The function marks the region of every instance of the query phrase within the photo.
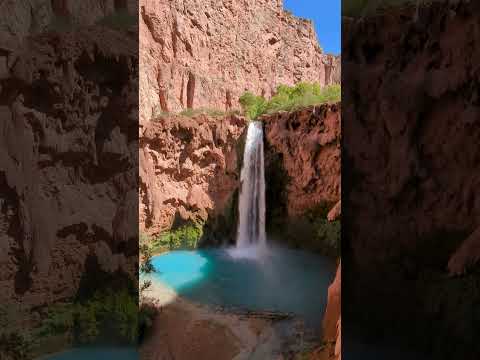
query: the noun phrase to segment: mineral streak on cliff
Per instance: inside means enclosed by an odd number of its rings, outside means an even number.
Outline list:
[[[279,84],[292,85],[300,81],[318,82],[322,85],[340,82],[340,57],[324,54],[320,47],[311,21],[298,18],[284,10],[282,0],[209,0],[205,1],[189,0],[155,1],[151,0],[140,0],[140,64],[142,71],[140,78],[140,119],[142,123],[150,120],[152,115],[164,112],[175,112],[187,108],[214,108],[224,110],[239,107],[238,99],[244,91],[249,90],[259,95],[270,97]]]

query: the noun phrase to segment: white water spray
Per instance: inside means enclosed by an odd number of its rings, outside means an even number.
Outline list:
[[[263,135],[263,130],[262,123],[257,121],[253,121],[249,124],[244,153],[243,165],[241,172],[241,186],[239,198],[239,221],[237,239],[236,245],[237,249],[246,249],[254,247],[266,248],[265,219],[265,185],[264,162]]]

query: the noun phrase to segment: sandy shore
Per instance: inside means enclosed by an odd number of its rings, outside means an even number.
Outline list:
[[[195,360],[275,360],[285,359],[283,354],[285,349],[285,335],[287,331],[290,342],[297,343],[302,341],[301,336],[295,334],[296,323],[300,329],[300,324],[293,320],[288,320],[284,325],[263,319],[251,318],[219,311],[208,306],[197,304],[180,297],[171,289],[156,281],[144,294],[158,303],[159,311],[149,335],[140,348],[142,359],[151,360]],[[294,344],[295,347],[303,344]]]

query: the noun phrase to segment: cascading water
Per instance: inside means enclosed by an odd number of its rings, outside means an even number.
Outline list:
[[[266,247],[265,222],[265,186],[264,163],[263,134],[262,122],[253,121],[249,123],[244,153],[243,165],[241,172],[241,186],[239,198],[239,221],[237,239],[236,244],[237,248],[245,248],[257,246]]]

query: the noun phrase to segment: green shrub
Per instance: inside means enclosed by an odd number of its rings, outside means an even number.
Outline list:
[[[46,317],[43,322],[41,327],[39,333],[43,336],[54,334],[59,334],[67,332],[73,328],[75,323],[75,308],[72,303],[65,303],[59,304],[47,308],[46,313]]]
[[[153,250],[151,244],[151,239],[145,233],[140,233],[139,245],[140,265],[140,273],[145,274],[154,272],[154,268],[151,262],[151,259],[153,255]]]
[[[19,332],[11,332],[13,333],[2,332],[0,335],[0,358],[4,359],[27,360],[32,358],[32,352],[34,345],[33,341],[28,334],[26,334]]]
[[[4,303],[0,305],[0,359],[17,359],[22,360],[31,359],[36,342],[30,330],[23,327],[22,320],[29,316],[22,307],[17,303]]]
[[[189,108],[180,112],[179,115],[185,116],[188,117],[192,117],[198,115],[203,114],[214,117],[223,116],[227,113],[221,110],[208,108],[203,108],[193,109]]]
[[[239,99],[239,102],[244,110],[245,114],[248,118],[253,120],[255,119],[264,113],[267,105],[266,100],[261,96],[256,96],[250,92],[246,91]]]
[[[341,88],[338,84],[327,86],[322,88],[318,83],[311,83],[301,82],[292,87],[284,85],[278,86],[276,93],[269,101],[260,96],[256,96],[250,92],[246,92],[240,97],[239,101],[247,117],[253,120],[264,114],[269,114],[281,111],[291,111],[308,106],[331,102],[338,102],[341,98]]]
[[[112,338],[128,344],[132,344],[136,343],[138,335],[138,304],[137,297],[125,290],[121,291],[107,290],[96,293],[90,300],[79,303],[69,303],[59,304],[49,307],[46,312],[46,316],[38,332],[39,337],[62,334],[70,332],[75,335],[75,341],[85,344],[91,344],[101,338]]]
[[[341,246],[341,220],[328,221],[327,217],[328,213],[332,206],[330,203],[325,202],[310,210],[306,215],[306,217],[313,227],[314,235],[314,241],[317,248],[327,255],[335,256],[336,257],[340,256]]]
[[[339,220],[336,220],[331,222],[326,219],[322,218],[317,218],[314,223],[316,240],[326,249],[328,253],[339,254],[341,249],[340,245],[341,237],[341,224]]]
[[[199,241],[203,234],[203,224],[195,223],[182,226],[177,229],[166,232],[160,235],[155,239],[153,241],[153,252],[161,252],[171,250],[189,250],[197,248],[198,241]]]

